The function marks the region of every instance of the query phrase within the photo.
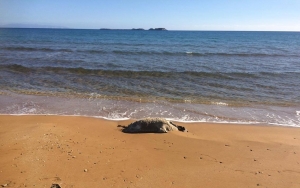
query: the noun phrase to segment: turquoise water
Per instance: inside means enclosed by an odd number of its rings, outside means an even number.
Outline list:
[[[160,116],[183,121],[263,123],[299,126],[300,96],[300,33],[294,32],[221,32],[199,31],[142,31],[120,30],[74,30],[52,29],[0,29],[0,113],[19,114],[56,114],[98,116],[112,119],[127,118],[140,118],[150,116]]]

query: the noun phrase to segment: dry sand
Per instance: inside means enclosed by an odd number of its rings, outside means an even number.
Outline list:
[[[289,187],[300,188],[300,129],[286,127],[221,124],[189,124],[177,123],[188,128],[189,133],[175,132],[163,134],[125,134],[116,125],[126,125],[133,121],[109,121],[95,118],[50,116],[0,116],[0,184],[9,187],[43,187],[50,188],[52,183],[58,183],[62,188],[103,187],[200,187],[208,188],[219,187],[238,188],[253,187],[285,188]]]

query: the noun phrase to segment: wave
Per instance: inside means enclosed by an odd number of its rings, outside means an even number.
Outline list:
[[[262,106],[250,107],[235,107],[229,106],[215,107],[215,105],[190,104],[188,105],[183,104],[161,103],[158,105],[153,105],[153,103],[141,103],[137,101],[125,101],[107,100],[102,98],[94,99],[90,103],[90,100],[78,100],[78,98],[64,98],[57,96],[32,96],[16,95],[15,94],[8,96],[0,96],[1,100],[11,100],[14,102],[0,107],[0,115],[44,115],[67,116],[76,116],[102,118],[112,120],[119,120],[138,119],[148,117],[162,117],[172,121],[189,123],[196,122],[223,123],[252,124],[257,124],[280,125],[285,126],[300,127],[300,119],[294,116],[293,110],[290,110],[290,107],[274,107],[270,106],[266,108]],[[75,100],[78,105],[74,107]],[[64,106],[59,105],[64,101]],[[45,105],[50,103],[55,105]],[[27,100],[23,100],[25,96]],[[98,107],[100,103],[102,107]]]
[[[47,52],[73,52],[73,50],[69,49],[60,49],[44,48],[38,48],[28,47],[19,46],[15,47],[7,47],[1,48],[8,51],[17,51],[32,52],[36,51]]]
[[[223,52],[208,53],[190,52],[186,52],[186,55],[193,56],[223,56],[244,57],[299,57],[298,55],[294,55],[278,54],[260,53],[221,53]]]
[[[115,50],[111,52],[115,54],[128,55],[157,55],[176,56],[187,56],[206,57],[214,56],[225,57],[300,57],[299,55],[291,55],[281,54],[261,53],[230,53],[216,52],[210,53],[202,52],[204,53],[198,52],[193,52],[189,51],[185,52],[180,52],[160,51],[131,51],[119,50]],[[99,53],[103,53],[103,51],[99,51]],[[104,52],[107,53],[111,53],[109,52]]]
[[[208,72],[200,71],[202,72],[190,71],[173,72],[163,71],[147,71],[117,70],[92,69],[81,67],[51,67],[47,66],[43,67],[29,67],[17,64],[5,64],[0,66],[0,68],[3,70],[13,71],[25,73],[40,72],[52,72],[58,74],[71,73],[79,75],[95,75],[102,76],[123,77],[127,77],[134,78],[143,76],[144,77],[158,77],[165,78],[183,76],[188,76],[200,78],[201,77],[205,78],[220,79],[225,79],[248,78],[258,78],[267,76],[268,78],[273,77],[281,77],[285,75],[288,75],[292,77],[299,76],[300,72],[283,72],[279,73],[275,72]],[[117,65],[113,67],[118,67]]]
[[[103,50],[98,50],[95,49],[91,50],[79,50],[76,52],[80,52],[94,54],[102,54],[107,53],[107,52]]]
[[[211,56],[228,57],[300,57],[299,55],[295,54],[285,54],[263,53],[235,53],[213,52],[195,52],[189,51],[185,52],[163,51],[142,51],[120,50],[114,50],[110,51],[110,50],[95,49],[83,50],[67,49],[45,48],[39,48],[29,47],[18,46],[14,47],[8,47],[0,48],[9,51],[16,51],[33,52],[37,51],[46,52],[76,52],[92,54],[106,54],[127,55],[156,55],[177,56],[191,56],[202,57],[200,56],[207,57]]]

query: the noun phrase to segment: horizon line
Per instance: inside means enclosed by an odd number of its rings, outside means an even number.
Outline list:
[[[99,29],[93,28],[75,28],[57,27],[6,27],[0,26],[0,29],[56,29],[60,30],[58,29],[64,30],[62,29],[69,30],[106,30],[123,30],[140,31],[149,31],[149,29],[146,29],[140,28],[144,30],[139,30],[135,28],[128,29],[124,29],[106,28],[97,28]],[[168,31],[215,31],[238,32],[300,32],[300,29],[299,31],[293,30],[204,30],[206,29],[200,30],[190,30],[170,29],[165,30]]]

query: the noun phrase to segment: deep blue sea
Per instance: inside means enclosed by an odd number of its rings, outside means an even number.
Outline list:
[[[159,31],[103,30],[49,29],[0,29],[0,114],[48,114],[94,116],[112,119],[118,119],[152,117],[163,117],[188,122],[192,121],[203,122],[259,123],[300,127],[300,32],[240,32],[206,31]]]

